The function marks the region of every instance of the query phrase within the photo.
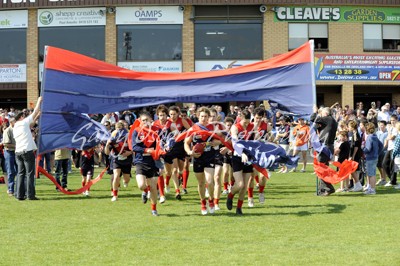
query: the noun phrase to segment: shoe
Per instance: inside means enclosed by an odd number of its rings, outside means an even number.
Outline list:
[[[307,171],[305,169],[301,169],[300,171],[301,173],[305,173]]]
[[[236,211],[236,215],[243,215],[242,210],[241,208],[237,208]]]
[[[366,195],[375,195],[376,193],[377,192],[373,189],[371,188],[367,190],[363,193]]]
[[[165,193],[169,193],[170,191],[170,190],[169,186],[165,186]]]
[[[156,211],[158,210],[152,210],[152,215],[155,216],[159,216],[158,212]]]
[[[393,187],[396,189],[400,189],[400,184],[397,185]]]
[[[113,202],[117,201],[118,199],[118,197],[117,196],[113,196],[111,200]]]
[[[39,200],[39,197],[38,199],[35,195],[34,197],[28,198],[28,200]]]
[[[68,191],[72,191],[66,187],[63,187],[64,190],[68,192]]]
[[[288,169],[286,168],[285,170],[280,173],[288,173]]]
[[[14,192],[9,191],[7,192],[8,196],[14,196]]]
[[[213,202],[210,202],[209,205],[209,212],[210,214],[214,214],[215,212],[215,206]]]
[[[166,200],[166,197],[165,196],[161,196],[159,202],[161,203],[159,204],[163,204]]]
[[[183,194],[188,194],[187,189],[185,188],[183,188],[182,192],[183,190]]]
[[[277,173],[282,173],[284,170],[282,167]]]
[[[336,190],[335,193],[340,193],[345,192],[345,189],[344,188],[340,188]]]
[[[378,186],[383,186],[388,182],[385,180],[381,179],[375,184]]]
[[[25,198],[16,198],[16,200],[21,201],[25,200]]]
[[[348,191],[353,192],[359,192],[363,190],[363,188],[360,182],[358,182],[358,184],[357,182],[351,190]]]
[[[127,188],[129,183],[123,182],[123,187],[126,188]]]
[[[252,208],[253,206],[254,208],[254,202],[253,198],[248,198],[248,207]]]
[[[363,187],[363,192],[367,191],[367,190],[371,189],[371,188],[369,184]]]
[[[265,202],[265,197],[264,192],[260,193],[259,194],[259,203],[264,204]]]
[[[291,173],[296,172],[296,169],[294,168],[289,171]]]
[[[228,196],[226,204],[228,210],[232,210],[233,204],[233,198],[229,198]]]
[[[388,187],[392,187],[393,185],[389,182],[388,182],[383,186]]]
[[[143,204],[146,204],[148,200],[147,195],[149,193],[143,192],[142,193],[142,200]]]
[[[208,198],[210,197],[210,195],[208,190],[206,187],[205,193],[205,197]]]
[[[88,190],[84,192],[84,195],[88,197],[89,195],[89,191]]]
[[[177,200],[181,200],[182,198],[180,194],[178,193],[176,193],[175,197]]]
[[[219,211],[220,209],[219,205],[217,203],[214,207],[215,211]]]
[[[225,195],[229,194],[228,190],[223,190],[222,194]]]
[[[208,212],[207,209],[203,209],[202,207],[201,212],[202,215],[207,215]]]

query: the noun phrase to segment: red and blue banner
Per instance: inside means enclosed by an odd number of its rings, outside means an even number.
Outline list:
[[[65,50],[47,46],[42,83],[42,115],[40,123],[40,137],[39,152],[42,153],[60,148],[86,148],[107,137],[100,125],[93,122],[85,114],[105,113],[154,105],[178,102],[185,102],[208,103],[228,101],[246,101],[267,100],[278,103],[282,110],[301,115],[311,114],[315,95],[315,89],[313,43],[309,42],[296,49],[267,60],[235,68],[212,72],[177,73],[160,73],[138,72],[129,70],[88,57]],[[81,140],[76,142],[71,141],[78,138]],[[92,123],[90,128],[86,123]],[[86,127],[90,130],[85,133]]]

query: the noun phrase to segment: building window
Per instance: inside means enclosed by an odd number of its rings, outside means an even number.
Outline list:
[[[195,6],[195,14],[194,18],[195,24],[195,60],[202,60],[206,59],[211,60],[220,59],[235,60],[262,60],[263,56],[262,41],[262,33],[263,13],[261,13],[258,6],[231,6]]]
[[[262,24],[195,24],[195,59],[198,60],[209,59],[213,60],[218,59],[225,59],[229,60],[236,59],[257,59],[261,60],[263,55],[262,50]]]
[[[118,26],[118,62],[129,61],[161,61],[182,60],[182,25],[124,25],[122,26]]]
[[[88,26],[86,27],[45,27],[39,28],[39,61],[43,62],[43,55],[44,47],[47,45],[69,50],[75,52],[89,56],[99,60],[105,60],[105,26]]]
[[[400,50],[400,25],[396,25],[370,24],[363,24],[364,42],[364,50]]]
[[[11,64],[9,63],[18,64],[22,64],[26,63],[26,29],[24,28],[22,29],[0,29],[0,34],[1,38],[0,45],[0,63],[3,64]]]
[[[293,50],[293,49],[297,48],[309,40],[313,39],[315,46],[315,50],[323,51],[327,51],[329,47],[328,46],[328,24],[324,23],[289,23],[289,50]]]

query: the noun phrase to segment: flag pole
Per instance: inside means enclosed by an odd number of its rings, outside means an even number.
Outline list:
[[[313,105],[315,105],[317,104],[316,100],[317,100],[316,94],[316,90],[315,71],[315,67],[314,58],[315,60],[314,51],[314,41],[312,38],[310,41],[309,39],[309,43],[311,51],[310,56],[311,54],[311,60],[312,64],[311,65],[311,72],[312,78],[311,76],[312,82],[312,88],[313,101]],[[319,183],[318,176],[316,176],[316,194],[318,194],[319,187]]]

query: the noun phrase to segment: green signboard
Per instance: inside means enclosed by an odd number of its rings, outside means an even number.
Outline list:
[[[383,23],[400,24],[400,8],[370,7],[352,7],[345,6],[341,7],[275,7],[271,9],[276,12],[274,20],[277,22],[281,21],[288,22],[350,22],[373,23]]]

